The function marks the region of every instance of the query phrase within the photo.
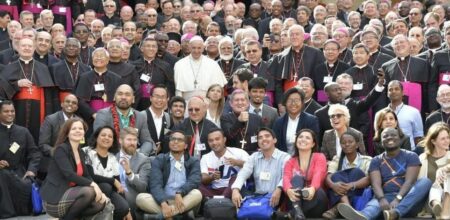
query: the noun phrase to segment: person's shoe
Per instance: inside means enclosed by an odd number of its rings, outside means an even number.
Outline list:
[[[383,211],[383,215],[385,220],[395,220],[399,219],[399,217],[397,211],[390,209],[392,210],[385,210]]]
[[[345,219],[352,220],[367,220],[367,218],[363,215],[354,209],[351,205],[343,203],[341,203],[337,205],[337,208],[339,212]]]
[[[336,219],[338,217],[339,213],[337,207],[337,205],[328,210],[324,213],[323,213],[322,217],[326,219]]]
[[[302,220],[306,219],[304,214],[302,210],[300,205],[298,204],[294,204],[293,208],[290,213],[291,220],[292,219],[298,220]]]
[[[436,219],[439,219],[441,216],[442,211],[442,207],[440,203],[439,202],[435,202],[432,207],[432,211]]]

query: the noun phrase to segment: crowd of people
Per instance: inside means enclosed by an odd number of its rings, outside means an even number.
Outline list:
[[[389,220],[416,216],[450,220],[450,2],[446,0],[368,0],[361,2],[354,0],[321,1],[317,0],[264,0],[244,1],[222,0],[136,0],[30,1],[0,0],[0,218],[31,215],[31,183],[38,183],[45,211],[51,217],[70,220],[108,214],[107,207],[113,207],[111,218],[115,220],[141,219],[144,215],[159,219],[192,219],[205,213],[206,203],[223,196],[239,211],[247,196],[268,195],[276,219],[341,218],[356,220],[384,218]]]

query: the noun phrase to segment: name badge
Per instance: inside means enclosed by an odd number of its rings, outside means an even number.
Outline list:
[[[141,74],[140,80],[141,79],[143,81],[148,83],[150,81],[151,77],[145,74]]]
[[[201,151],[206,150],[206,148],[205,144],[201,143],[203,144],[197,144],[196,146],[196,150]]]
[[[60,13],[66,13],[66,7],[60,7],[59,10]]]
[[[363,84],[362,83],[358,83],[353,85],[353,90],[362,90],[363,88]]]
[[[253,75],[253,78],[257,78],[258,76],[255,72]]]
[[[323,82],[326,83],[332,82],[332,78],[334,77],[330,76],[326,76],[323,78]]]
[[[271,174],[268,172],[261,172],[260,175],[260,180],[269,181],[270,181],[271,178]]]
[[[175,168],[180,171],[182,170],[182,164],[180,162],[176,161],[175,164]]]
[[[255,135],[256,136],[251,136],[251,143],[257,143],[257,136]]]
[[[102,84],[96,84],[95,83],[94,88],[96,92],[100,91],[104,91],[105,90],[103,82]]]
[[[9,151],[11,151],[14,155],[20,147],[20,145],[15,142],[14,142],[9,149]]]
[[[444,73],[440,73],[439,76],[439,82],[440,86],[442,84],[446,84],[450,83],[450,72],[442,72]]]
[[[38,7],[36,8],[41,8],[42,10],[42,5],[39,3],[38,2],[36,6]]]

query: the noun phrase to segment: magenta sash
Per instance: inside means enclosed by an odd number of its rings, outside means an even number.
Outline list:
[[[153,89],[154,85],[149,83],[143,83],[145,84],[141,84],[140,89],[141,92],[141,96],[145,98],[149,98],[151,95],[151,93]]]
[[[19,19],[19,15],[17,6],[9,5],[0,5],[0,10],[2,10],[6,11],[10,13],[11,16],[12,14],[13,19],[18,21]]]
[[[67,7],[55,5],[53,7],[52,5],[52,10],[53,14],[65,16],[66,18],[66,26],[65,24],[66,30],[66,34],[71,32],[72,28],[72,19],[71,8],[69,7]]]
[[[419,83],[409,82],[402,82],[403,87],[404,95],[406,95],[408,99],[408,105],[412,106],[421,111],[422,101],[422,89],[420,84]]]
[[[89,103],[90,107],[96,112],[101,109],[109,107],[113,105],[113,103],[111,102],[105,102],[102,100],[97,99],[95,100],[91,100]]]
[[[38,5],[35,4],[25,4],[22,6],[22,10],[26,10],[32,12],[34,14],[40,14],[43,9],[36,6]]]
[[[327,103],[328,101],[328,97],[325,92],[324,90],[318,90],[317,93],[317,101],[320,103]]]

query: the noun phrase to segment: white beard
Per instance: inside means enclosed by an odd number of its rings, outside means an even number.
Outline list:
[[[438,103],[440,104],[442,108],[447,109],[449,109],[450,107],[450,103]]]
[[[233,58],[233,54],[227,55],[220,54],[220,58],[223,60],[228,61],[232,59]]]

